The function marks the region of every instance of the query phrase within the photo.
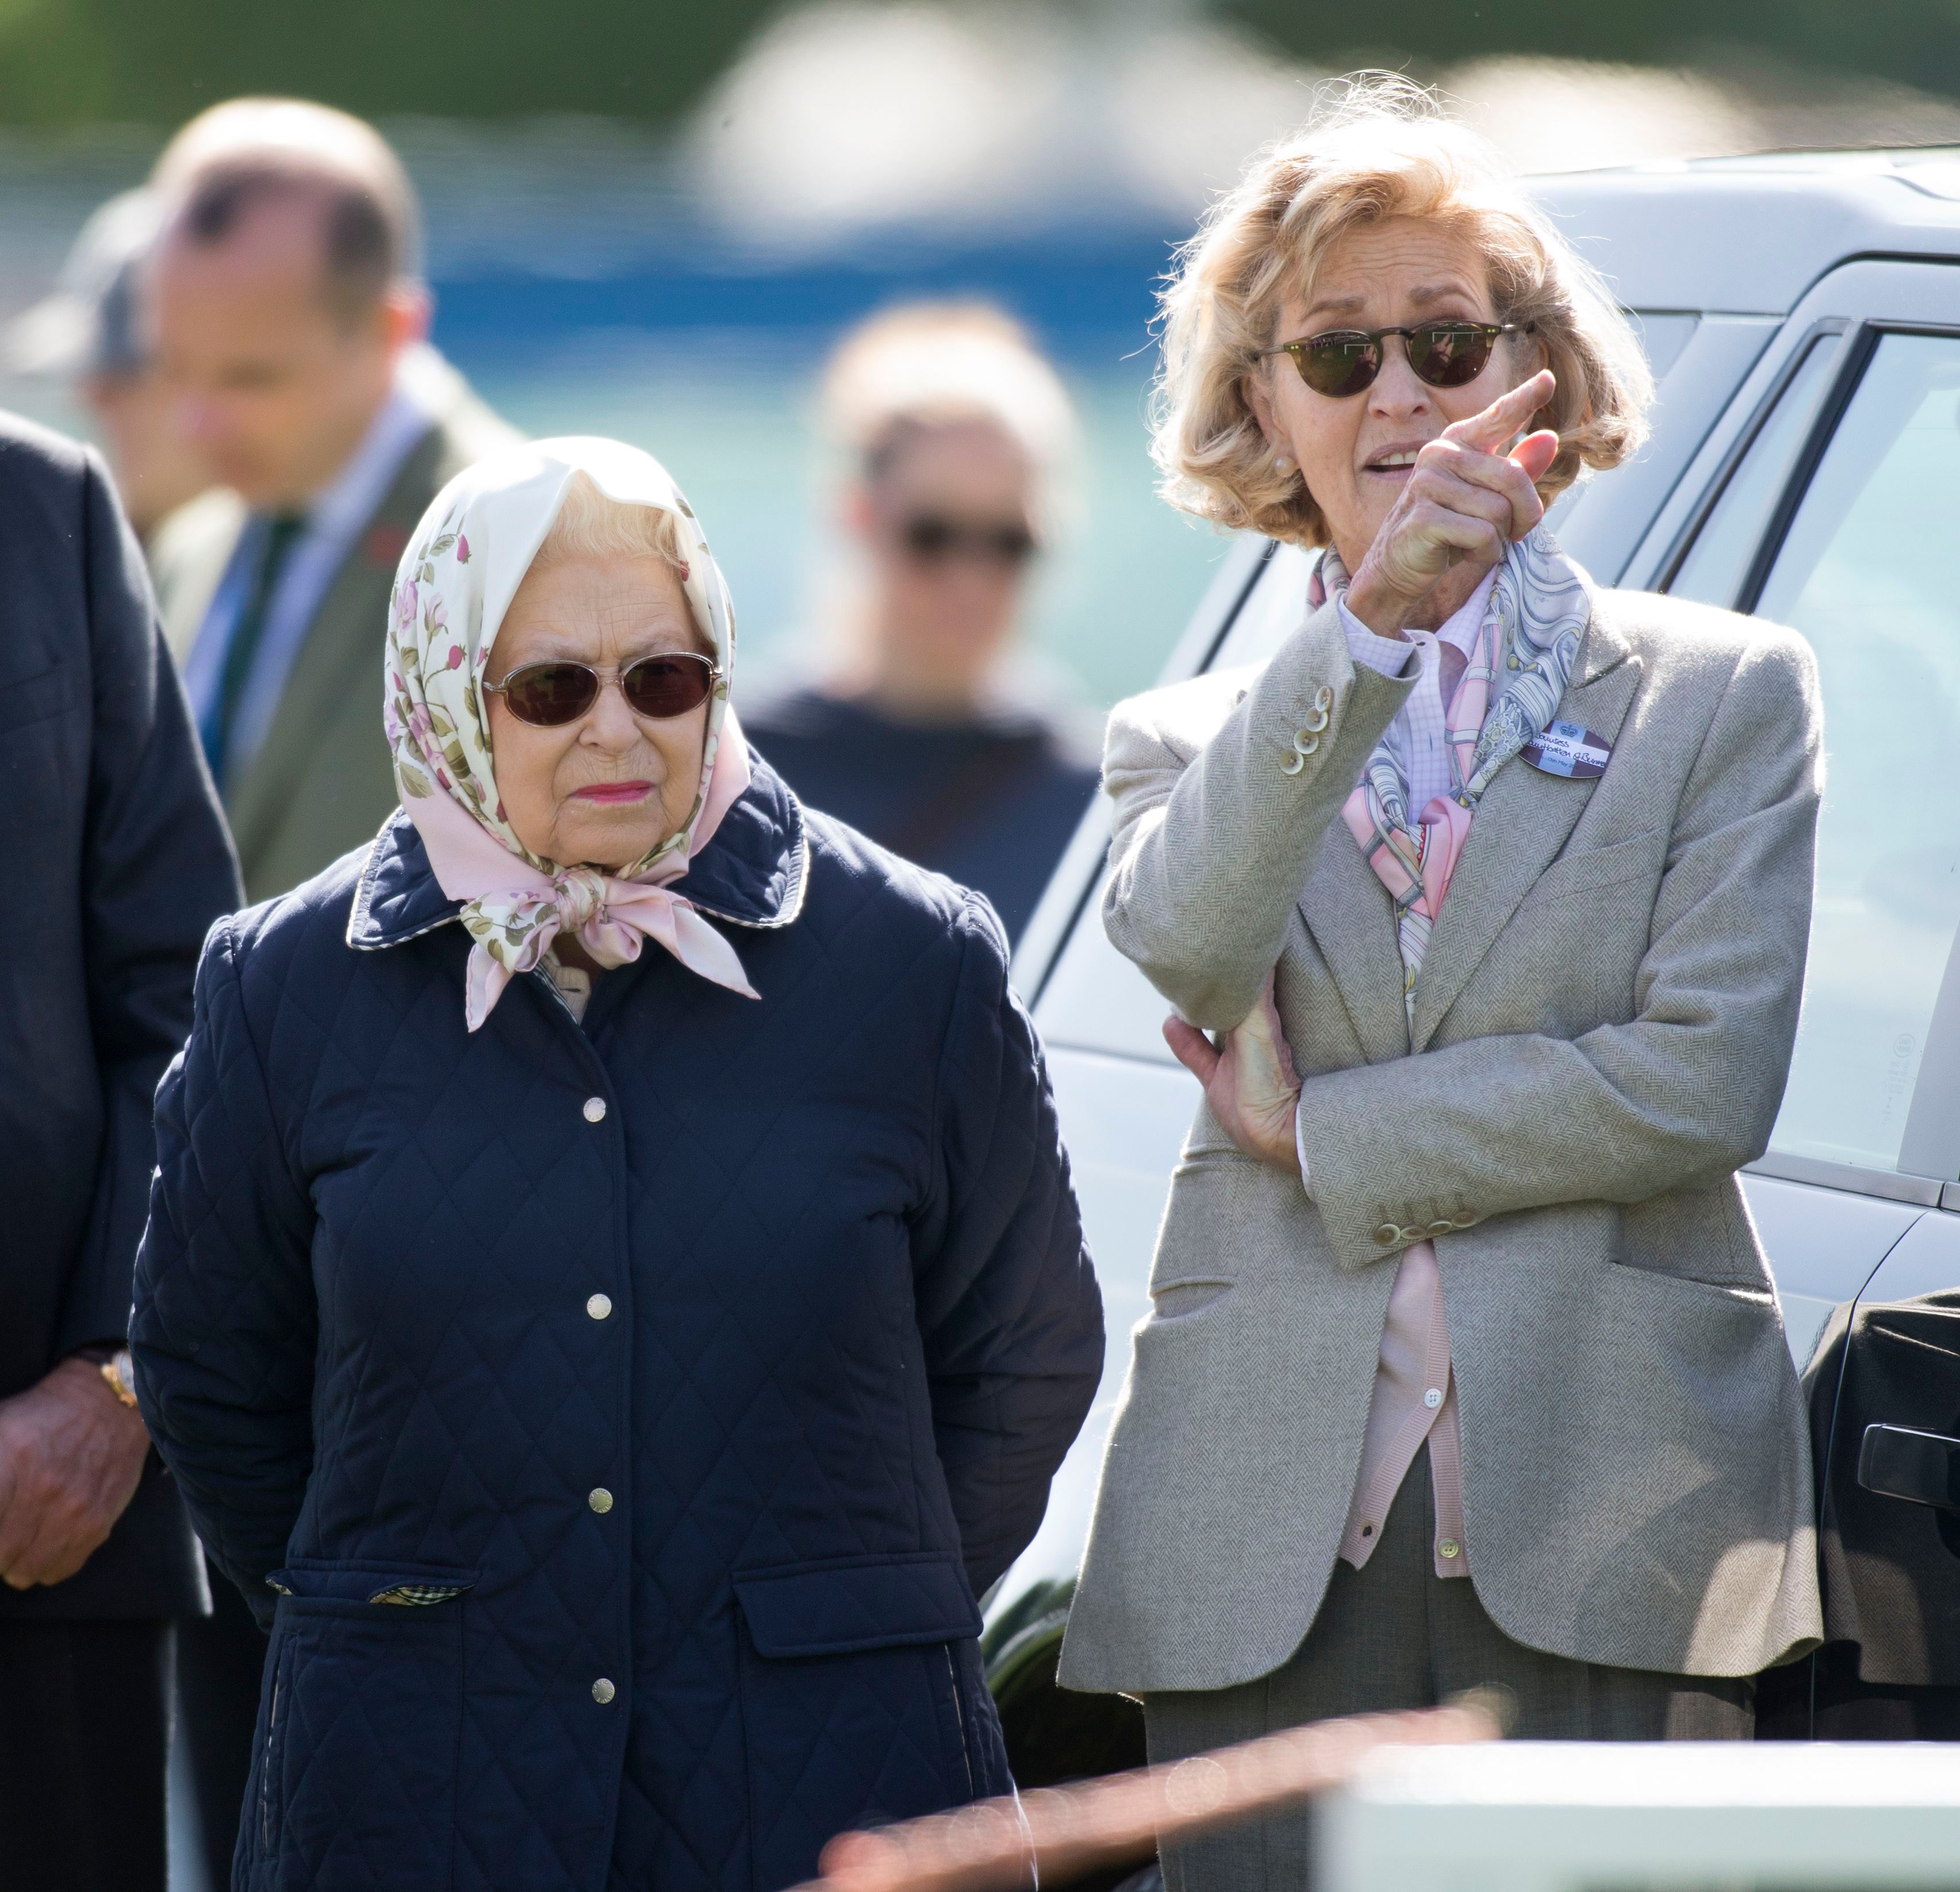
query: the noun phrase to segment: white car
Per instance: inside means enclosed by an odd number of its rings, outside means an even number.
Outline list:
[[[1651,444],[1633,463],[1575,489],[1551,514],[1560,541],[1602,583],[1669,593],[1761,615],[1801,630],[1816,650],[1824,685],[1828,768],[1808,975],[1793,1067],[1770,1150],[1745,1184],[1774,1274],[1792,1353],[1802,1367],[1834,1305],[1960,1286],[1960,149],[1883,154],[1798,154],[1637,167],[1535,180],[1538,198],[1637,316],[1659,390]],[[994,1594],[989,1611],[990,1670],[1023,1785],[1139,1762],[1141,1716],[1128,1702],[1057,1692],[1052,1672],[1110,1419],[1123,1380],[1169,1178],[1199,1095],[1159,1035],[1167,1005],[1106,941],[1099,917],[1109,819],[1092,808],[1018,947],[1014,972],[1040,1028],[1107,1309],[1109,1348],[1098,1404],[1058,1477],[1041,1532]],[[1262,539],[1235,542],[1163,680],[1265,659],[1303,617],[1308,555]]]

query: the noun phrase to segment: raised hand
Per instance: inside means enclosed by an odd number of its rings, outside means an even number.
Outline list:
[[[1214,1046],[1205,1033],[1174,1015],[1162,1027],[1166,1040],[1179,1060],[1199,1079],[1214,1115],[1240,1150],[1278,1169],[1298,1174],[1294,1120],[1300,1087],[1274,1001],[1272,976],[1269,974],[1252,1013]]]
[[[1380,635],[1398,635],[1427,596],[1454,568],[1469,562],[1481,572],[1500,561],[1510,542],[1525,537],[1542,519],[1544,507],[1534,486],[1558,452],[1558,435],[1549,431],[1534,431],[1506,453],[1503,447],[1551,398],[1557,384],[1550,370],[1542,370],[1475,415],[1452,424],[1421,450],[1408,479],[1351,583],[1347,608]]]

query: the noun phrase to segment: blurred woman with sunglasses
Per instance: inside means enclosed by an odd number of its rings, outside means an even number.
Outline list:
[[[802,795],[907,858],[949,874],[988,895],[1011,937],[1017,937],[1097,784],[1094,757],[1064,717],[1036,703],[1010,675],[1011,642],[1031,571],[1049,531],[1052,479],[1073,433],[1073,413],[1060,381],[1016,323],[982,304],[903,307],[872,319],[844,341],[826,375],[823,403],[827,431],[851,459],[840,514],[854,564],[854,587],[837,607],[825,669],[758,706],[747,721],[760,746]]]
[[[402,559],[387,628],[386,722],[402,807],[373,844],[288,896],[218,925],[200,965],[195,1030],[159,1094],[159,1161],[132,1340],[144,1411],[212,1553],[272,1632],[237,1867],[239,1884],[285,1888],[778,1888],[814,1876],[820,1846],[838,1830],[1004,1792],[1007,1765],[978,1659],[977,1599],[1029,1540],[1100,1374],[1101,1312],[1031,1028],[1006,984],[1006,943],[986,903],[803,807],[745,741],[729,702],[735,644],[730,600],[693,513],[657,462],[614,442],[567,439],[511,450],[459,476],[435,499]]]
[[[1169,290],[1160,456],[1174,504],[1318,552],[1300,626],[1262,669],[1208,675],[1120,705],[1111,720],[1105,773],[1116,808],[1105,926],[1177,1010],[1165,1034],[1204,1093],[1173,1184],[1062,1661],[1066,1684],[1142,1696],[1153,1760],[1331,1715],[1423,1706],[1480,1684],[1507,1690],[1528,1738],[1747,1738],[1754,1673],[1809,1649],[1819,1633],[1805,1418],[1768,1273],[1735,1174],[1766,1147],[1798,1019],[1809,915],[1820,737],[1814,662],[1793,633],[1721,612],[1596,586],[1545,527],[1545,508],[1588,466],[1614,466],[1638,445],[1650,382],[1629,326],[1601,286],[1486,148],[1398,80],[1360,81],[1331,120],[1262,156],[1188,248]],[[1298,1817],[1199,1843],[1166,1862],[1172,1892],[1296,1884],[1306,1840]]]

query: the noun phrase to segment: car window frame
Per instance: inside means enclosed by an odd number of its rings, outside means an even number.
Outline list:
[[[1707,485],[1646,589],[1668,594],[1681,576],[1704,530],[1729,494],[1736,478],[1817,347],[1830,337],[1848,335],[1857,325],[1848,317],[1827,316],[1812,323],[1782,356],[1771,380],[1720,457]],[[1821,459],[1822,445],[1816,437],[1818,421],[1836,398],[1847,363],[1841,355],[1837,375],[1825,391],[1810,430],[1793,461],[1793,471],[1806,466],[1806,479],[1815,470],[1816,458],[1806,459],[1814,444]],[[1754,554],[1737,595],[1747,593],[1752,579],[1758,596],[1768,572],[1758,577]],[[1766,532],[1778,519],[1783,498],[1780,495],[1771,510]],[[1782,520],[1782,533],[1787,533],[1789,519]]]
[[[1896,1169],[1888,1171],[1828,1162],[1771,1150],[1756,1167],[1759,1172],[1801,1181],[1828,1181],[1832,1185],[1947,1209],[1960,1208],[1960,931],[1956,931],[1926,1028],[1926,1040],[1906,1115]],[[1837,373],[1818,400],[1817,412],[1769,514],[1739,591],[1736,610],[1755,613],[1841,425],[1852,408],[1878,350],[1888,336],[1910,335],[1960,340],[1960,323],[1871,316],[1850,325]],[[1787,388],[1823,325],[1792,351],[1779,385]],[[1775,403],[1769,400],[1750,431],[1751,445]],[[1702,517],[1711,517],[1721,495],[1718,493]],[[1691,535],[1682,547],[1682,561],[1693,545]],[[1748,453],[1746,446],[1734,458],[1738,467]]]

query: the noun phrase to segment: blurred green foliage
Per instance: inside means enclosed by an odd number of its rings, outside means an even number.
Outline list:
[[[1365,0],[1352,7],[1319,0],[1224,0],[1217,11],[1239,19],[1312,64],[1343,69],[1360,62],[1412,61],[1418,77],[1429,66],[1495,54],[1525,54],[1649,64],[1713,64],[1745,79],[1755,65],[1771,83],[1799,81],[1804,71],[1889,80],[1933,93],[1960,97],[1960,0]]]
[[[374,116],[415,113],[476,118],[555,112],[596,113],[652,122],[668,119],[694,100],[758,27],[781,9],[774,0],[0,0],[0,122],[55,127],[110,121],[170,126],[208,103],[244,91],[299,92]],[[1960,0],[1217,0],[1214,8],[1312,64],[1344,66],[1363,59],[1413,62],[1413,69],[1485,54],[1527,52],[1647,62],[1682,62],[1709,52],[1745,68],[1750,59],[1885,78],[1960,97]],[[1125,0],[1059,0],[1058,8],[1125,17]]]
[[[372,116],[412,113],[469,118],[574,111],[660,121],[683,109],[729,61],[759,23],[777,11],[771,0],[711,0],[684,7],[666,0],[0,0],[0,122],[52,126],[108,121],[173,126],[208,104],[243,92],[279,92],[316,97]]]

